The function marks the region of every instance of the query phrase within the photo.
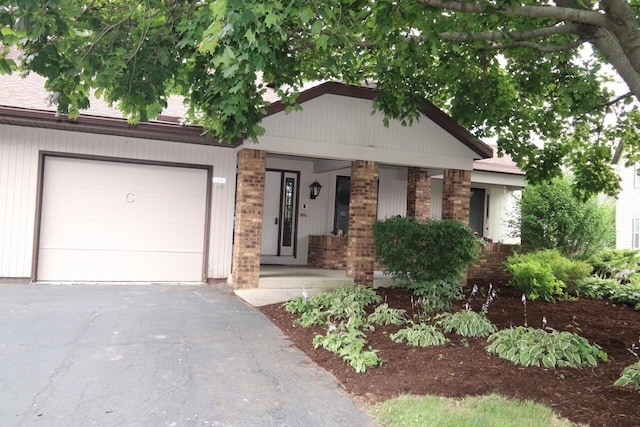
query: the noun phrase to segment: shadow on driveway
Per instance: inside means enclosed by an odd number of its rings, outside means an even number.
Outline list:
[[[337,386],[335,380],[290,343],[263,315],[223,289],[214,286],[116,285],[0,285],[0,426],[374,426],[372,419],[356,407],[350,397]]]

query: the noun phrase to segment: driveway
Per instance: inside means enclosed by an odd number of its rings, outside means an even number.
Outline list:
[[[356,407],[349,395],[339,389],[334,379],[314,364],[260,313],[221,287],[214,286],[144,285],[4,285],[0,286],[0,426],[375,426],[371,418]]]

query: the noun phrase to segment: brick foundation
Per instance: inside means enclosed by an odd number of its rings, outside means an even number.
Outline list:
[[[373,287],[374,259],[375,250],[374,246],[373,225],[377,218],[378,168],[378,162],[357,160],[352,162],[351,173],[351,194],[349,212],[349,235],[347,249],[347,276],[353,278],[356,283]]]
[[[510,280],[511,276],[504,271],[503,264],[507,257],[511,256],[519,247],[518,245],[509,245],[497,243],[489,243],[482,246],[482,258],[475,266],[468,269],[467,274],[467,283],[471,284],[475,281],[492,281],[496,284],[500,283],[504,283]]]
[[[420,222],[427,222],[430,218],[431,181],[427,169],[415,168],[408,168],[407,198],[407,216],[415,219]]]
[[[471,171],[463,170],[453,170],[449,169],[444,171],[443,186],[442,215],[442,219],[454,218],[466,224],[469,224],[469,217],[471,190]]]
[[[507,257],[511,256],[519,247],[518,245],[509,245],[497,243],[489,243],[481,247],[482,257],[474,267],[469,268],[466,275],[467,283],[471,283],[474,281],[485,281],[489,280],[496,284],[505,283],[512,278],[503,270],[503,264]],[[309,236],[309,265],[323,269],[334,270],[346,270],[346,255],[348,243],[348,236],[341,237],[324,235],[322,236]],[[374,266],[375,271],[385,271],[385,267],[376,263]]]
[[[330,235],[309,236],[308,264],[315,267],[331,270],[346,270],[346,257],[348,241],[348,236],[341,237]]]
[[[232,270],[232,287],[237,289],[242,288],[254,288],[258,287],[260,272],[260,261],[262,230],[265,181],[266,155],[265,151],[249,149],[244,149],[238,152],[238,161],[236,201],[234,239]]]

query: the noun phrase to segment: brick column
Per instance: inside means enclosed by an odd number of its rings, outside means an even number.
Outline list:
[[[374,248],[373,225],[377,217],[378,169],[378,162],[357,160],[352,162],[351,171],[351,188],[350,195],[347,258],[347,276],[353,278],[355,283],[373,286],[374,258]]]
[[[407,199],[407,216],[415,219],[420,222],[427,222],[430,218],[431,180],[426,169],[416,168],[408,168]]]
[[[442,219],[452,218],[457,219],[464,223],[469,224],[469,217],[471,190],[471,171],[465,170],[458,170],[450,169],[444,171],[443,188],[442,213]]]
[[[232,288],[257,288],[259,279],[264,197],[266,158],[266,152],[261,150],[244,149],[238,152],[238,163],[236,196],[235,219],[232,271]]]

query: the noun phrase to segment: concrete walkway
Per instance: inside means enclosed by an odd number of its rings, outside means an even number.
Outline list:
[[[341,390],[330,375],[318,367],[296,348],[262,314],[240,300],[222,286],[57,285],[0,285],[0,426],[375,426],[371,418],[355,406],[350,396]]]

